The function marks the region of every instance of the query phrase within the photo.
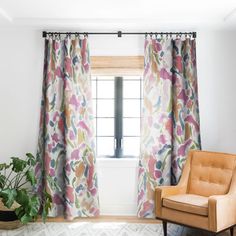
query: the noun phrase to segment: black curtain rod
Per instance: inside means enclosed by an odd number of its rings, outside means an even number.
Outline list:
[[[118,37],[122,37],[122,35],[170,35],[168,36],[177,35],[190,35],[194,38],[196,38],[196,32],[144,32],[124,32],[120,31],[116,32],[79,32],[51,32],[43,31],[42,33],[42,37],[45,38],[48,36],[65,35],[102,35],[117,35]]]

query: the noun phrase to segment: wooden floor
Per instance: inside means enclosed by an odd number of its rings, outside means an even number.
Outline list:
[[[154,219],[147,219],[139,218],[131,216],[98,216],[100,217],[81,218],[77,218],[72,221],[72,222],[92,222],[96,223],[96,222],[100,223],[101,222],[121,222],[134,223],[155,224],[161,224],[162,222],[158,220]],[[168,235],[171,236],[208,236],[212,235],[208,233],[200,230],[192,229],[185,227],[172,224],[168,224]],[[71,222],[71,221],[68,221],[61,217],[57,217],[55,218],[49,218],[48,217],[47,222]],[[230,236],[230,234],[229,230],[219,234],[218,236]],[[234,236],[236,236],[236,227],[234,231]],[[41,222],[40,218],[37,222]],[[175,229],[179,228],[178,229],[178,230]]]
[[[64,218],[60,217],[53,218],[53,217],[47,219],[47,222],[118,222],[137,223],[147,223],[154,224],[161,223],[161,221],[154,219],[145,219],[132,216],[101,216],[97,217],[81,218],[76,218],[72,221],[65,220]],[[41,222],[40,218],[37,222]]]

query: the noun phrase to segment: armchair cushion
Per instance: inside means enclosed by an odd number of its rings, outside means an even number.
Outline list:
[[[188,194],[195,194],[207,197],[214,195],[221,195],[226,194],[229,190],[231,181],[235,166],[235,156],[233,155],[218,153],[214,153],[214,154],[206,152],[195,151],[192,155],[191,168],[189,179],[189,185]]]
[[[179,195],[175,195],[163,198],[163,206],[168,208],[176,210],[204,216],[208,216],[208,197],[198,196],[200,195],[188,194],[183,194]]]

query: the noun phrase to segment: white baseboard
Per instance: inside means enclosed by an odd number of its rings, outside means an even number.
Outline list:
[[[118,216],[122,215],[123,216],[136,216],[137,214],[137,204],[128,204],[116,205],[112,204],[110,205],[106,205],[100,206],[100,215],[111,215]]]

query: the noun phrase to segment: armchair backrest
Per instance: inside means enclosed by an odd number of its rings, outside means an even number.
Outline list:
[[[208,197],[214,195],[223,195],[228,193],[230,186],[232,177],[235,170],[236,162],[236,155],[221,153],[201,151],[190,151],[189,155],[190,161],[190,171],[188,183],[188,190],[187,190],[189,194],[195,194]]]

